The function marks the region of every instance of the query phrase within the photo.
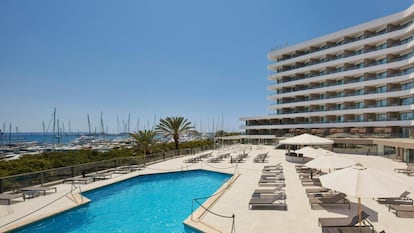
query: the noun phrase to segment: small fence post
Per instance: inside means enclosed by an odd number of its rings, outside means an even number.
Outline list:
[[[3,179],[0,179],[0,193],[3,193]]]
[[[41,172],[40,175],[40,184],[43,185],[44,181],[44,172]]]

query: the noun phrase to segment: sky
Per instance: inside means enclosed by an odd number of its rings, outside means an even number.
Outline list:
[[[149,129],[162,118],[173,116],[186,117],[199,131],[242,131],[240,117],[268,115],[272,112],[266,108],[272,103],[266,97],[271,94],[266,87],[272,84],[266,77],[271,73],[267,69],[267,54],[273,47],[296,44],[404,10],[413,4],[414,0],[352,0],[344,1],[322,0],[249,0],[59,0],[1,0],[0,5],[0,129],[12,127],[12,131],[27,132],[42,132],[42,121],[50,133],[53,112],[55,107],[60,128],[73,131],[88,131],[87,115],[89,115],[92,129],[99,128],[101,113],[105,131],[116,133],[122,130],[130,119],[130,131]]]

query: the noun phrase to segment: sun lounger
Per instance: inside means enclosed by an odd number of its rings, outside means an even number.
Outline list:
[[[332,190],[327,188],[322,188],[323,187],[319,188],[309,188],[305,189],[306,194],[313,193],[329,192]]]
[[[285,178],[283,174],[273,175],[263,174],[260,178],[260,179],[264,180],[268,179],[266,180],[285,180]]]
[[[258,163],[263,163],[267,162],[266,157],[267,159],[267,154],[269,153],[264,153],[260,154],[256,155],[256,156],[253,160],[253,162]]]
[[[356,226],[353,226],[349,227],[341,227],[329,228],[322,232],[331,233],[377,233],[377,231],[376,231],[369,226],[360,226],[362,227]],[[386,232],[381,232],[384,233]]]
[[[397,217],[414,218],[414,206],[412,205],[389,205],[389,211],[394,210]]]
[[[249,202],[249,209],[266,209],[283,210],[287,210],[287,206],[285,202],[286,197],[283,193],[283,195],[275,194],[277,195],[273,195],[259,196],[258,198],[252,197]]]
[[[326,230],[330,228],[347,227],[351,227],[357,225],[359,222],[359,216],[358,214],[352,218],[319,218],[318,221],[318,225],[322,227],[322,232],[330,232]],[[365,227],[366,226],[372,226],[372,225],[367,219],[369,215],[366,212],[362,211],[361,214],[361,223],[363,223]]]
[[[274,165],[265,165],[264,168],[282,168],[282,166],[280,162]]]
[[[315,179],[311,179],[303,180],[301,181],[303,186],[322,186],[321,182],[320,182],[319,178],[313,178]]]
[[[323,192],[313,193],[309,193],[307,194],[308,198],[314,198],[327,197],[331,197],[338,194],[338,192],[334,191],[330,192]]]
[[[270,172],[283,171],[283,167],[264,167],[262,170],[262,172]]]
[[[403,173],[408,174],[414,172],[414,165],[410,164],[409,166],[408,164],[406,168],[395,168],[394,171],[398,173]]]
[[[343,193],[340,193],[329,197],[313,198],[309,198],[309,202],[311,206],[311,209],[313,209],[314,205],[347,205],[349,210],[350,208],[350,203],[349,201]]]
[[[259,182],[258,185],[260,187],[277,187],[281,186],[285,187],[286,186],[284,182],[282,181],[278,181],[280,182]]]
[[[57,192],[57,187],[51,186],[34,186],[30,187],[20,188],[19,190],[23,192],[36,192],[43,193],[43,195],[45,195],[47,191],[54,190],[52,191]]]
[[[277,186],[271,189],[256,189],[255,188],[254,193],[275,193],[285,191],[283,190],[284,186]]]
[[[8,206],[9,205],[11,204],[11,200],[17,199],[20,198],[22,198],[24,202],[25,200],[25,199],[24,195],[20,194],[0,194],[0,200],[4,200],[8,202]]]
[[[128,168],[124,167],[119,167],[112,170],[112,172],[116,174],[126,174],[132,171]]]
[[[73,177],[64,179],[64,183],[67,182],[71,182],[73,184],[78,183],[82,183],[86,184],[94,181],[95,180],[91,177],[85,176],[87,177]]]
[[[195,158],[190,158],[185,160],[184,162],[187,163],[199,163],[197,162],[201,161],[201,159],[197,157]]]
[[[114,173],[111,172],[104,172],[100,173],[88,174],[86,176],[92,177],[94,180],[98,180],[112,178],[112,174]]]
[[[404,192],[404,193],[399,196],[401,197],[397,197],[379,198],[377,199],[378,203],[382,204],[386,204],[405,205],[413,205],[413,199],[412,199],[407,196],[411,193],[407,191]]]

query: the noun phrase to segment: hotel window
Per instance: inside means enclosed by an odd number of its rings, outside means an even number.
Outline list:
[[[381,58],[383,59],[378,59],[376,62],[377,65],[382,64],[386,64],[388,62],[387,58]]]
[[[357,89],[359,90],[355,90],[354,95],[363,95],[364,94],[364,90],[362,89]]]
[[[387,76],[387,72],[383,72],[379,73],[376,75],[378,79],[379,78],[386,78]]]
[[[403,105],[409,105],[414,103],[414,99],[413,97],[409,97],[407,98],[402,98],[400,101],[402,106]]]
[[[413,23],[413,21],[411,20],[405,23],[400,24],[400,28],[404,28],[407,27]]]
[[[361,54],[365,51],[363,49],[359,49],[354,52],[356,56],[357,55]]]
[[[376,103],[377,107],[386,107],[387,105],[387,100],[385,99],[383,100],[377,100]]]
[[[409,82],[411,83],[407,83],[401,84],[401,90],[406,90],[410,89],[414,87],[414,82]]]
[[[364,68],[364,63],[363,62],[361,63],[354,65],[358,68]]]
[[[362,122],[363,120],[363,115],[356,115],[355,117],[355,121],[358,122]]]
[[[399,60],[402,60],[410,58],[413,54],[413,52],[411,52],[404,55],[401,55],[399,58]]]
[[[412,112],[402,112],[404,113],[400,113],[400,119],[403,120],[413,120],[414,118],[414,113]]]
[[[386,121],[386,114],[384,113],[379,113],[381,114],[376,114],[376,121]]]
[[[380,35],[386,33],[386,28],[383,29],[379,31],[377,31],[377,35]]]
[[[414,66],[406,69],[404,69],[401,71],[401,75],[409,74],[413,72],[414,70]]]
[[[375,50],[379,50],[387,48],[387,43],[382,43],[384,44],[377,45],[375,49]]]
[[[413,38],[411,35],[410,37],[400,40],[400,44],[404,44],[407,43],[413,39]]]
[[[382,87],[377,87],[376,89],[376,93],[383,93],[387,92],[387,87],[385,86],[380,86]]]
[[[357,109],[360,109],[364,108],[365,104],[364,106],[364,102],[359,102],[355,104],[355,105]]]
[[[336,72],[340,72],[344,71],[344,67],[343,66],[341,67],[336,68]]]

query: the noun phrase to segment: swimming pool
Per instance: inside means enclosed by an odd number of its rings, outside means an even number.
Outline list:
[[[200,170],[192,171],[170,173],[140,176],[105,187],[88,192],[82,194],[91,200],[90,203],[72,210],[48,218],[12,232],[71,232],[75,233],[80,232],[184,232],[188,233],[196,232],[191,229],[184,226],[183,221],[191,214],[192,202],[193,198],[208,196],[214,193],[231,175]]]

